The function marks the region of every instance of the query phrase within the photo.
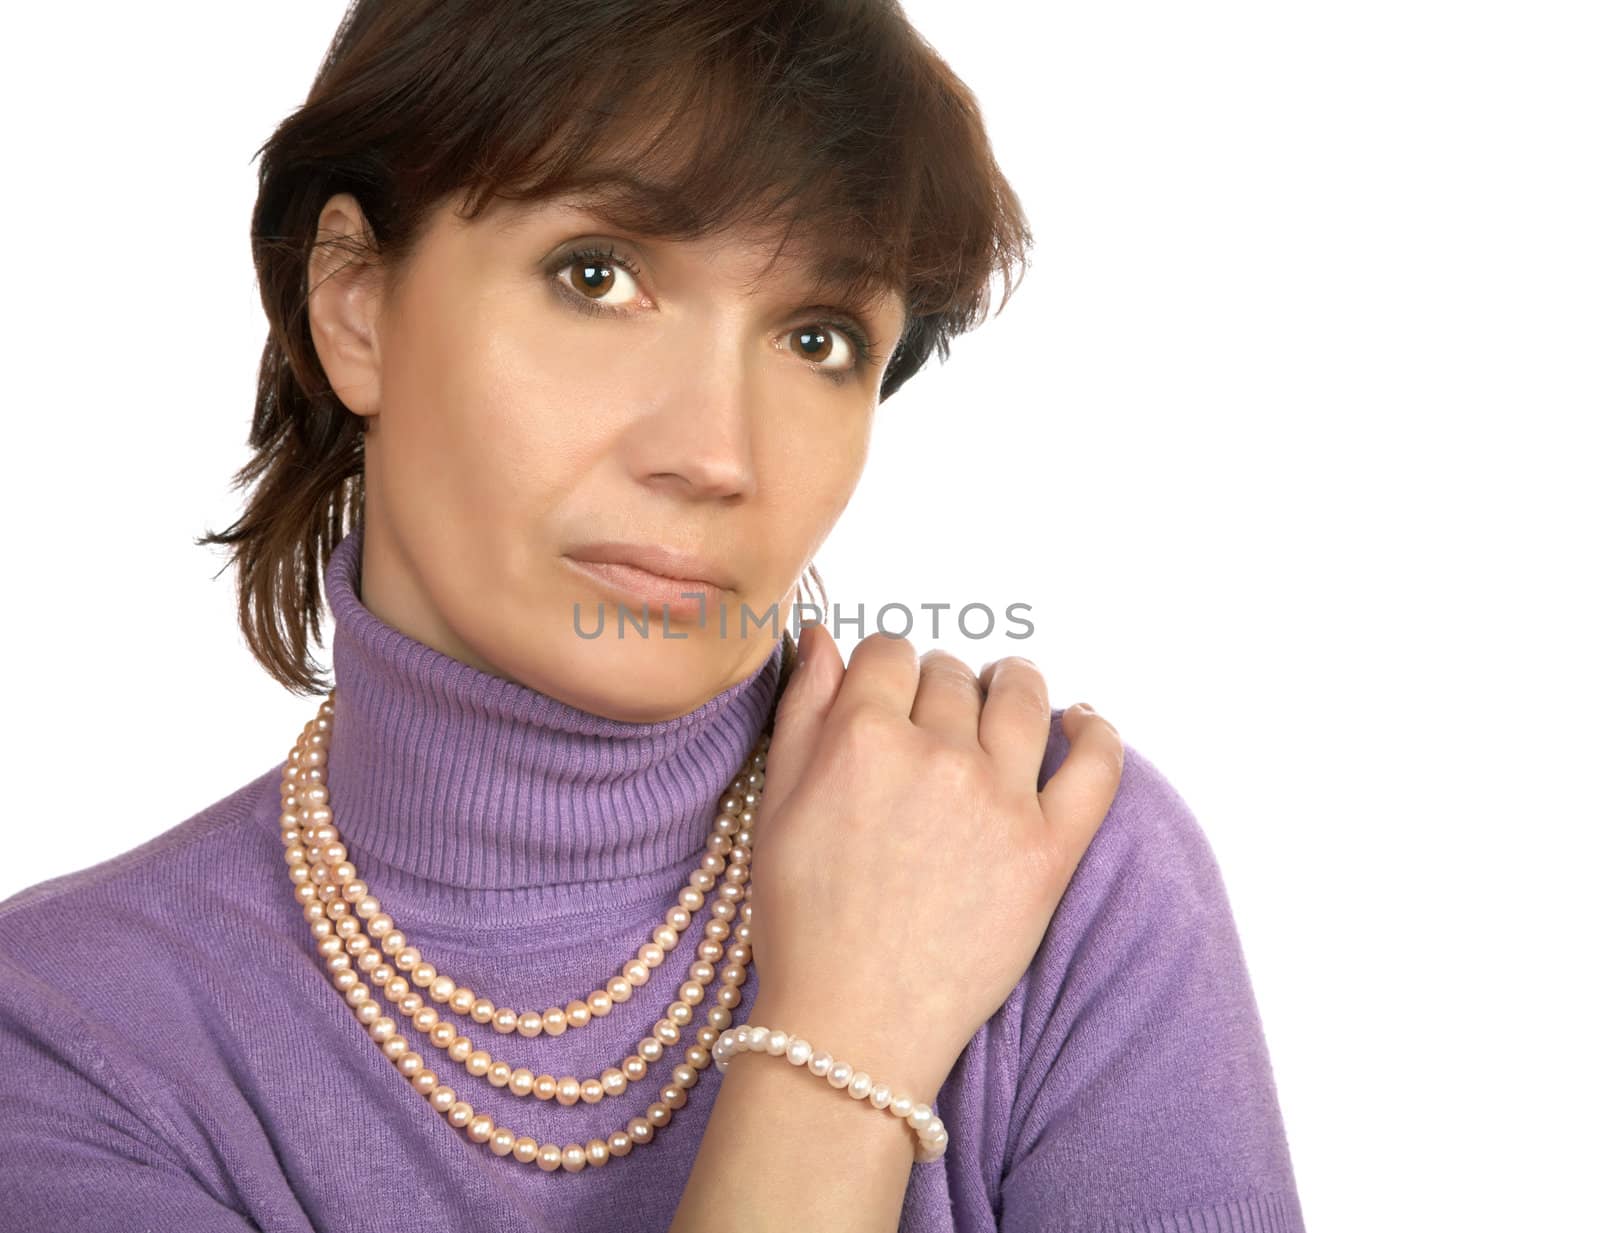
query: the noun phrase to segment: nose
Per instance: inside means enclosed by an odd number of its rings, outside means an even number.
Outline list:
[[[633,425],[627,444],[628,468],[641,483],[688,498],[725,500],[752,495],[756,482],[750,386],[726,366],[707,366],[706,375],[679,383],[662,394],[651,413]]]

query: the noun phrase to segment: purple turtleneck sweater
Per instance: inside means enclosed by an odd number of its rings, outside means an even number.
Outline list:
[[[434,1112],[381,1052],[330,981],[288,881],[278,823],[281,755],[264,749],[260,776],[152,840],[106,862],[32,886],[0,904],[0,1230],[240,1232],[666,1230],[688,1175],[721,1080],[711,1065],[654,1142],[575,1174],[495,1156]],[[900,1224],[904,1232],[1304,1233],[1287,1143],[1257,1007],[1217,864],[1192,813],[1156,769],[1129,746],[1121,786],[1022,982],[969,1044],[933,1102],[951,1137],[941,1160],[913,1166]],[[336,713],[328,776],[335,817],[361,876],[423,955],[464,984],[518,1009],[562,1005],[603,985],[657,925],[700,858],[721,794],[767,722],[778,693],[781,644],[758,670],[684,716],[652,724],[613,721],[465,665],[387,626],[361,602],[359,526],[334,552],[324,580],[333,616]],[[592,1076],[635,1051],[687,975],[704,920],[701,915],[639,994],[581,1030],[531,1040],[443,1012],[493,1054],[542,1074]],[[687,1041],[621,1097],[567,1106],[513,1095],[463,1071],[396,1015],[414,1048],[479,1111],[541,1142],[587,1142],[642,1113]],[[1039,783],[1059,766],[1068,744],[1054,722]],[[733,1022],[743,1022],[760,983],[753,964]]]

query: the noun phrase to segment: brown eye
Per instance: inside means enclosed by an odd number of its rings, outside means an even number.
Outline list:
[[[615,274],[612,268],[605,263],[591,260],[579,260],[571,263],[568,269],[574,272],[569,278],[569,284],[586,296],[603,297],[615,283]]]
[[[841,327],[823,323],[813,323],[793,330],[789,349],[829,375],[843,374],[856,366],[856,356],[860,354],[860,345]],[[849,345],[847,349],[838,348],[835,338],[844,339]],[[835,363],[826,363],[833,358]]]
[[[833,350],[829,329],[816,326],[807,326],[796,330],[793,336],[800,341],[794,349],[805,358],[816,361],[826,360]]]
[[[636,269],[627,258],[615,252],[601,249],[585,249],[565,255],[548,271],[564,284],[564,291],[569,290],[580,298],[584,308],[614,309],[637,295]],[[609,303],[603,302],[617,287],[619,279],[625,284],[634,284],[634,295]]]

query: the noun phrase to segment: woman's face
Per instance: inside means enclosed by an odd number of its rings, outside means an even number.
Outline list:
[[[865,313],[841,314],[802,298],[812,282],[798,250],[761,277],[774,248],[744,234],[675,242],[634,237],[608,229],[570,199],[500,207],[469,223],[457,216],[455,199],[436,212],[398,280],[339,268],[340,258],[320,248],[310,267],[312,333],[324,369],[346,408],[368,418],[362,600],[380,619],[454,658],[612,718],[641,722],[681,715],[757,669],[788,622],[799,578],[843,511],[864,466],[884,361],[870,361],[837,323],[857,324],[886,359],[905,324],[902,299],[887,296]],[[601,540],[693,553],[722,590],[687,582],[671,590],[692,593],[663,630],[662,607],[574,558]],[[322,210],[319,234],[359,236],[366,225],[355,198],[339,193]]]

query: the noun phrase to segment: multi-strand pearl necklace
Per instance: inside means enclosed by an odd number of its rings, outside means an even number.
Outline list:
[[[763,793],[770,732],[764,732],[721,801],[704,854],[664,921],[604,988],[544,1012],[499,1006],[437,970],[404,935],[355,869],[333,820],[327,776],[336,691],[331,691],[290,752],[282,774],[280,829],[293,890],[332,980],[374,1042],[420,1095],[470,1140],[542,1170],[577,1172],[627,1154],[669,1124],[708,1064],[723,1070],[737,1052],[756,1051],[785,1057],[855,1098],[905,1120],[918,1139],[915,1158],[920,1164],[939,1158],[949,1135],[933,1110],[783,1031],[762,1026],[730,1027],[751,958],[750,862],[755,821]],[[418,993],[504,1035],[555,1036],[604,1016],[644,985],[705,904],[711,905],[697,959],[662,1018],[622,1063],[588,1079],[537,1074],[478,1049]],[[585,1144],[540,1142],[493,1122],[441,1081],[374,998],[373,986],[452,1061],[496,1087],[569,1106],[622,1095],[674,1046],[689,1036],[697,1005],[707,1003],[706,1020],[644,1114]],[[714,997],[706,998],[718,959],[726,959]]]
[[[498,1005],[436,970],[407,939],[358,875],[334,822],[326,774],[333,727],[335,689],[304,728],[283,769],[280,829],[294,892],[333,983],[385,1056],[447,1122],[494,1152],[548,1170],[577,1172],[649,1143],[686,1103],[722,1032],[730,1027],[751,956],[748,887],[753,825],[764,787],[769,732],[764,732],[721,801],[703,857],[662,923],[605,987],[560,1007],[522,1011]],[[707,902],[710,910],[696,961],[661,1019],[620,1064],[588,1079],[536,1075],[477,1048],[423,996],[504,1034],[555,1036],[604,1016],[644,985]],[[373,987],[452,1061],[499,1088],[569,1106],[621,1095],[673,1046],[690,1036],[696,1005],[707,1004],[706,1020],[646,1110],[606,1136],[562,1145],[519,1134],[474,1109],[428,1066],[374,996]],[[718,959],[726,959],[715,995],[707,997]]]

